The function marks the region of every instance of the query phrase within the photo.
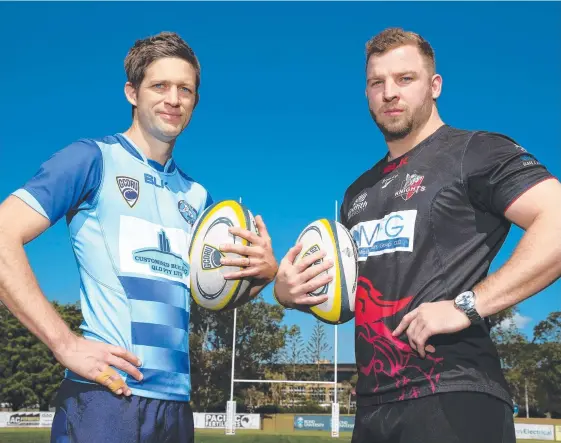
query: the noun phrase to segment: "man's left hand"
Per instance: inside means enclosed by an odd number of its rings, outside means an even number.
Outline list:
[[[228,273],[224,275],[224,279],[240,279],[246,277],[252,277],[262,280],[266,283],[272,282],[278,270],[278,265],[273,253],[272,242],[262,217],[258,215],[255,220],[259,235],[248,230],[237,227],[230,227],[229,232],[233,235],[238,236],[247,240],[251,244],[248,246],[237,244],[229,244],[221,245],[220,250],[225,253],[228,252],[239,254],[241,257],[222,257],[221,262],[223,266],[235,266],[245,268],[239,271]]]
[[[455,307],[453,301],[438,301],[440,302],[426,303],[422,304],[411,312],[405,315],[400,323],[393,333],[394,337],[406,332],[410,346],[418,352],[421,358],[425,358],[425,345],[428,339],[434,335],[458,332],[469,327],[471,323],[469,319],[465,314]]]

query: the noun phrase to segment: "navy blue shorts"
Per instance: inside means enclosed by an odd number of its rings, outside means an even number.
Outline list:
[[[59,389],[56,401],[56,411],[51,431],[51,443],[194,443],[194,424],[192,410],[188,402],[160,400],[131,395],[130,397],[116,396],[106,388],[99,385],[80,383],[64,379]]]

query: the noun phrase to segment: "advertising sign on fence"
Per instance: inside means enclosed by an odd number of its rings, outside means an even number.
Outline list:
[[[27,427],[51,427],[54,416],[54,412],[0,412],[0,427],[16,427],[20,428]]]
[[[516,438],[521,440],[525,439],[532,440],[549,440],[554,441],[554,426],[552,425],[531,424],[527,423],[515,423]]]
[[[194,420],[195,428],[204,429],[224,429],[226,426],[227,413],[194,413]],[[235,420],[235,425],[236,429],[255,429],[257,430],[261,429],[261,422],[259,414],[249,414],[237,413]]]
[[[294,430],[300,430],[331,431],[331,416],[323,415],[294,415]],[[354,416],[339,416],[339,432],[352,432],[354,427]]]

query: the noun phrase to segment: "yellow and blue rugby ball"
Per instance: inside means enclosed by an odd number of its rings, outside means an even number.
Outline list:
[[[200,306],[206,309],[217,311],[232,309],[240,306],[249,301],[249,295],[253,278],[245,278],[234,280],[225,280],[223,275],[231,272],[240,271],[241,267],[221,265],[221,258],[225,256],[240,258],[237,253],[224,253],[219,249],[221,244],[231,244],[250,245],[247,240],[229,233],[228,228],[236,226],[258,234],[258,232],[253,215],[250,210],[240,203],[233,200],[225,200],[216,203],[207,208],[198,219],[194,226],[189,252],[190,267],[190,289],[193,300]]]
[[[329,270],[324,271],[333,277],[332,281],[307,295],[312,296],[328,295],[328,301],[309,308],[312,314],[321,321],[330,324],[343,324],[354,318],[355,308],[355,299],[358,275],[358,255],[356,246],[350,232],[340,223],[326,219],[321,219],[313,222],[304,229],[297,239],[297,243],[302,243],[303,247],[293,263],[296,264],[306,257],[320,250],[326,251],[326,257],[313,263],[312,266],[319,265],[323,260],[332,259],[334,264]]]

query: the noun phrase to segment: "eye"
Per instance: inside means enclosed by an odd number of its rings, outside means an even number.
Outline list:
[[[180,90],[183,93],[187,93],[185,94],[192,93],[191,89],[187,87],[183,86],[185,87],[181,87]]]
[[[377,86],[383,83],[382,82],[381,80],[373,80],[372,82],[371,80],[370,86],[372,87]]]
[[[401,80],[405,82],[409,82],[413,80],[414,79],[410,76],[405,76],[401,77]]]

